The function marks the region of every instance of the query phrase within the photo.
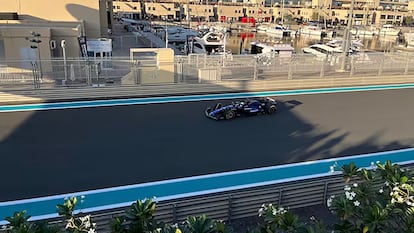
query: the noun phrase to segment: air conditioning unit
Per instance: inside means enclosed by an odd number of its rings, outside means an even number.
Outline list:
[[[50,49],[52,49],[52,50],[56,48],[56,40],[50,40],[49,45],[50,45]]]

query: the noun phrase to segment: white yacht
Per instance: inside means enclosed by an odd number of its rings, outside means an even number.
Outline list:
[[[290,37],[292,33],[292,31],[281,25],[259,25],[257,28],[257,32],[260,32],[265,33],[268,35],[277,37],[281,38],[282,37]]]
[[[379,34],[379,30],[371,26],[369,29],[368,29],[364,27],[354,27],[351,29],[351,33],[354,37],[359,38],[371,38]]]
[[[327,32],[320,27],[316,25],[305,25],[307,26],[303,26],[298,29],[298,34],[301,36],[312,36],[321,37],[325,37],[327,36]]]
[[[401,30],[390,24],[384,24],[379,31],[379,35],[382,36],[398,36],[401,32]]]
[[[361,51],[364,45],[363,44],[360,39],[354,39],[356,40],[351,40],[349,46],[349,52],[352,53]],[[334,39],[324,43],[328,46],[336,49],[342,52],[342,49],[344,45],[344,41],[341,39]]]
[[[189,37],[193,37],[198,36],[198,32],[194,30],[188,29],[181,27],[173,26],[169,26],[165,28],[167,28],[168,36],[168,42],[171,43],[185,43],[188,39]]]
[[[208,32],[204,34],[196,37],[191,41],[188,42],[188,47],[189,53],[208,54],[208,55],[213,54],[219,54],[224,52],[225,42],[225,34],[221,33],[212,32]]]
[[[342,48],[334,48],[327,45],[321,44],[315,44],[308,47],[302,48],[302,51],[303,53],[312,54],[318,57],[322,57],[321,58],[325,57],[329,55],[333,55],[337,54],[337,55],[342,53]]]
[[[286,44],[276,43],[272,44],[261,42],[251,42],[251,48],[250,53],[253,54],[264,54],[268,53],[272,54],[276,54],[280,57],[291,57],[294,52],[295,52],[295,48],[290,45],[291,44]]]

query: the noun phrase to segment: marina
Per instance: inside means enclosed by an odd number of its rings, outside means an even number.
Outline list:
[[[251,47],[251,43],[256,43],[287,44],[293,47],[295,53],[302,53],[304,48],[308,47],[315,44],[325,44],[334,41],[343,41],[344,28],[337,28],[329,30],[323,29],[319,27],[310,25],[308,26],[290,25],[288,28],[281,25],[257,24],[257,30],[248,27],[240,30],[238,26],[229,27],[217,25],[209,28],[216,33],[216,35],[222,39],[214,45],[225,43],[220,50],[222,53],[224,48],[227,53],[236,54],[243,54],[250,53]],[[362,27],[354,27],[351,29],[352,41],[358,41],[359,45],[359,51],[392,52],[398,50],[399,48],[412,46],[412,33],[402,33],[401,29],[384,25],[383,29],[373,29]],[[186,46],[189,40],[196,41],[194,38],[199,38],[198,41],[201,41],[202,36],[195,36],[201,26],[192,26],[192,29],[181,29],[190,35],[184,35],[180,37],[181,41],[173,40],[177,38],[176,33],[172,36],[168,35],[169,45],[176,47],[182,53],[176,55],[185,55],[192,52]],[[158,25],[154,27],[157,29],[155,33],[162,41],[165,45],[165,32],[160,33]],[[197,45],[196,51],[204,52],[207,50]],[[212,49],[208,49],[207,55],[211,53]],[[205,25],[202,30],[209,30]],[[218,28],[222,30],[216,30],[212,28]],[[350,42],[352,47],[354,42]],[[177,26],[173,27],[177,30]]]

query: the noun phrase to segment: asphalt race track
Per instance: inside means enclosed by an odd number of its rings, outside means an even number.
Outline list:
[[[0,113],[0,146],[1,166],[0,170],[1,182],[0,201],[12,200],[58,194],[183,177],[305,161],[413,147],[414,91],[410,89],[395,90],[307,95],[276,97],[279,102],[279,112],[271,116],[242,117],[231,121],[214,121],[204,117],[203,112],[206,107],[214,105],[217,101],[211,101],[74,109],[27,112]],[[232,102],[224,99],[223,103]]]

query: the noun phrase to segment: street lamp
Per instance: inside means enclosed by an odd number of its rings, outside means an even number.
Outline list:
[[[61,46],[63,51],[64,67],[64,75],[65,79],[64,80],[66,85],[68,75],[67,70],[67,66],[66,51],[66,42],[65,40],[61,40]]]
[[[41,33],[31,32],[31,34],[33,38],[29,40],[32,44],[33,43],[30,47],[33,49],[37,49],[37,53],[38,57],[37,59],[39,62],[39,66],[40,80],[42,80],[43,75],[42,68],[40,52],[40,48],[39,47],[41,42],[42,42],[39,38],[41,37]]]
[[[346,61],[349,54],[350,44],[351,37],[350,33],[352,25],[353,17],[353,15],[355,0],[352,0],[351,2],[350,11],[348,17],[347,27],[345,31],[344,37],[343,52],[342,50],[343,54],[342,53],[343,58],[341,64],[340,70],[343,71],[345,71]]]

